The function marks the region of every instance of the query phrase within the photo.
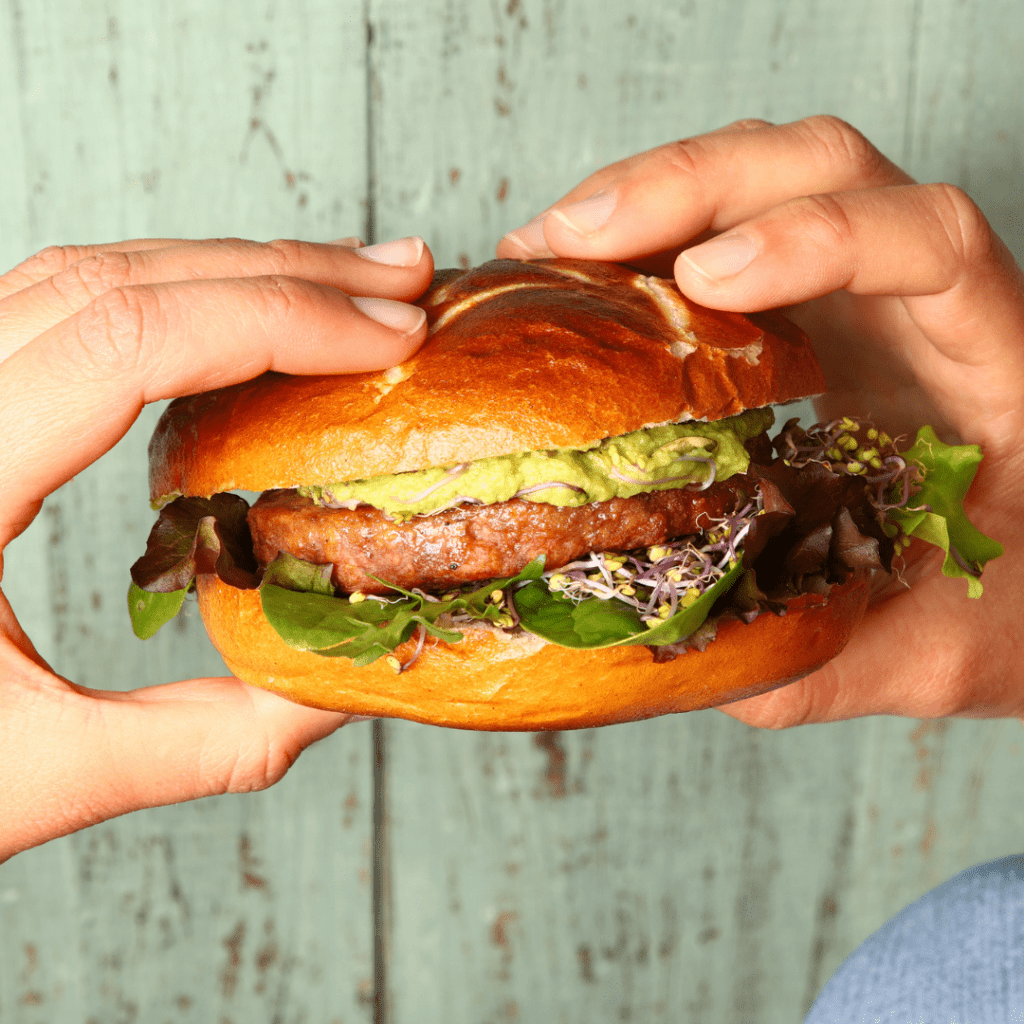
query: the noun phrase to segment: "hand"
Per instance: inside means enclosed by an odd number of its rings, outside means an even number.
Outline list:
[[[299,374],[356,372],[393,366],[411,355],[427,336],[424,311],[410,304],[432,280],[433,259],[418,238],[356,250],[358,244],[257,243],[235,240],[198,242],[151,240],[45,250],[0,278],[0,561],[5,546],[31,523],[45,496],[90,464],[121,438],[146,403],[246,380],[270,369]],[[231,678],[198,679],[121,693],[85,689],[56,676],[38,655],[0,591],[0,862],[17,851],[134,809],[216,794],[261,789],[279,780],[304,747],[344,724],[349,716],[306,708]]]
[[[930,421],[942,437],[980,444],[985,456],[966,505],[973,522],[1007,547],[1004,555],[986,567],[982,600],[968,601],[964,584],[941,576],[938,552],[914,542],[903,578],[880,591],[846,650],[825,668],[790,686],[722,708],[748,724],[776,728],[876,714],[983,717],[1024,716],[1024,673],[1017,653],[1023,642],[1024,544],[1019,520],[1024,498],[1024,277],[971,199],[950,185],[917,185],[850,126],[831,117],[816,117],[780,127],[752,120],[649,151],[598,171],[543,214],[503,238],[497,254],[513,258],[550,255],[615,260],[669,271],[687,296],[707,306],[744,312],[783,306],[813,337],[831,389],[818,410],[825,419],[841,413],[870,417],[890,433],[914,435],[917,426]]]

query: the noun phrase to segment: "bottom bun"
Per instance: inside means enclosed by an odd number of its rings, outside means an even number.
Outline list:
[[[258,591],[234,589],[209,574],[197,578],[199,606],[208,632],[231,672],[245,681],[306,705],[374,717],[394,717],[455,728],[510,731],[586,728],[711,707],[763,693],[803,677],[832,659],[843,649],[866,608],[869,590],[867,577],[858,576],[832,590],[828,598],[807,594],[791,602],[785,616],[763,614],[749,625],[733,619],[719,624],[717,636],[705,652],[691,651],[659,665],[646,647],[628,646],[579,651],[547,643],[530,634],[512,636],[487,628],[468,631],[463,642],[449,644],[429,638],[416,662],[406,671],[397,674],[383,659],[358,669],[345,657],[330,658],[291,648],[283,642],[263,615]],[[395,652],[402,662],[412,657],[416,645],[410,641]]]

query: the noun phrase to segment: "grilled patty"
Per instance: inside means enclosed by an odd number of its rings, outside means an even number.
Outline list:
[[[515,575],[537,556],[546,555],[546,569],[558,568],[591,551],[625,551],[704,531],[715,519],[738,508],[755,489],[748,476],[735,476],[704,491],[665,490],[573,507],[563,507],[517,499],[490,505],[464,505],[398,523],[370,505],[349,509],[324,508],[293,490],[265,491],[247,514],[259,565],[265,566],[282,550],[315,564],[333,563],[332,581],[341,591],[386,594],[388,589],[369,577],[369,573],[408,589],[441,591],[475,581]]]

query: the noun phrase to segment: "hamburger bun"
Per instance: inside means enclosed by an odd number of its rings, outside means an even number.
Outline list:
[[[151,498],[157,507],[175,498],[336,483],[536,450],[589,447],[605,439],[660,424],[716,419],[821,393],[825,382],[808,340],[797,327],[773,313],[748,317],[694,306],[669,282],[616,265],[568,260],[494,261],[467,272],[441,271],[420,303],[428,312],[429,339],[409,361],[390,370],[352,375],[295,377],[271,373],[238,385],[177,400],[163,413],[150,446]],[[724,617],[710,646],[661,662],[644,645],[577,650],[488,626],[466,628],[461,642],[451,644],[428,637],[409,671],[396,672],[385,658],[364,666],[287,646],[262,614],[259,590],[231,587],[208,571],[196,577],[200,611],[213,642],[237,677],[308,706],[471,729],[520,730],[591,727],[718,705],[767,691],[813,672],[840,652],[865,609],[869,587],[863,571],[830,589],[828,597],[807,593],[790,602],[785,614],[761,614],[750,623]],[[404,664],[418,646],[410,639],[393,653]]]
[[[150,445],[150,500],[159,505],[170,495],[203,496],[230,490],[258,491],[366,478],[527,451],[557,448],[586,448],[602,440],[656,424],[715,419],[824,392],[824,378],[806,335],[775,313],[747,316],[702,308],[686,300],[672,283],[611,264],[555,259],[526,262],[496,260],[466,272],[441,271],[420,302],[428,314],[430,338],[416,354],[398,367],[380,372],[332,376],[289,376],[272,372],[237,385],[176,400],[162,416]]]

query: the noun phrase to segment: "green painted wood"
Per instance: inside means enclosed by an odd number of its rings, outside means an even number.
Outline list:
[[[391,897],[388,967],[392,1020],[781,1021],[797,1020],[834,968],[862,939],[910,900],[963,866],[1024,848],[1014,780],[1019,778],[1020,723],[961,723],[933,726],[882,719],[766,736],[710,712],[576,735],[479,737],[401,724],[388,726],[388,790]],[[1018,98],[998,100],[1021,37],[1021,14],[976,3],[631,3],[464,3],[439,6],[378,3],[374,68],[382,88],[376,145],[378,224],[382,236],[404,233],[412,222],[432,240],[440,263],[473,263],[489,256],[495,240],[602,164],[661,142],[751,115],[781,121],[824,110],[848,118],[897,160],[924,162],[925,127],[943,126],[932,149],[946,157],[942,173],[960,181],[964,155],[983,129],[957,136],[976,98],[985,97],[987,126],[1005,131],[1004,151],[1019,145]],[[975,195],[987,210],[996,199],[1019,217],[1019,193],[988,194],[975,176]],[[961,30],[974,46],[969,64],[960,56]],[[1012,183],[1020,162],[1013,159],[1002,173]]]
[[[746,115],[782,120],[825,109],[847,117],[921,178],[948,178],[966,186],[1021,254],[1019,68],[1024,16],[1012,0],[739,0],[611,3],[598,0],[294,0],[290,3],[14,0],[0,10],[0,256],[5,267],[46,243],[141,234],[334,237],[361,232],[369,212],[378,239],[417,231],[429,238],[442,265],[487,259],[497,238],[606,161]],[[1023,849],[1020,723],[868,721],[768,735],[708,712],[549,737],[462,734],[399,723],[386,726],[385,935],[388,1021],[794,1021],[845,954],[905,903],[965,865]],[[0,1021],[26,1024],[92,1021],[355,1021],[373,1019],[372,799],[369,727],[355,725],[308,752],[273,791],[136,814],[21,855],[0,868]],[[127,569],[146,533],[144,450],[153,410],[120,447],[48,501],[40,520],[8,551],[4,587],[45,655],[78,682],[120,688],[221,669],[194,617],[146,646],[133,640],[121,613]]]
[[[324,2],[177,4],[53,1],[4,4],[0,16],[0,259],[6,268],[45,244],[144,235],[332,238],[360,232],[366,216],[365,30],[359,5]],[[309,752],[273,791],[135,814],[21,855],[0,868],[0,1020],[14,1024],[46,1022],[365,1020],[372,1016],[372,776],[369,726],[352,726]],[[150,408],[119,447],[48,500],[38,521],[8,551],[4,587],[39,647],[59,671],[81,684],[118,689],[225,671],[191,608],[181,621],[146,645],[133,639],[125,613],[127,574],[152,522],[146,483],[146,444],[158,411]]]

